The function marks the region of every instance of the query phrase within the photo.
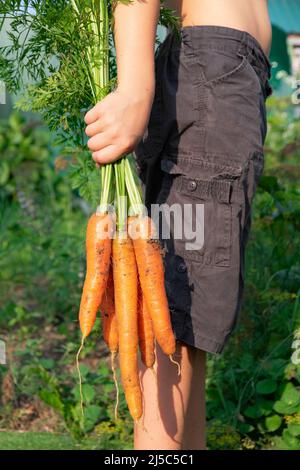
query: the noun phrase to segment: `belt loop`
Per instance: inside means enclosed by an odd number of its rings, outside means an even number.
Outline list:
[[[196,41],[195,34],[196,30],[197,29],[192,27],[190,30],[190,39],[192,54],[194,55],[195,50],[194,49]]]
[[[246,34],[247,46],[247,56],[251,55],[252,53],[253,48],[251,42],[251,38],[249,34],[245,33]]]
[[[188,56],[193,55],[194,50],[193,37],[193,29],[195,28],[187,27],[181,29],[181,47],[185,55]]]
[[[242,57],[248,58],[251,52],[250,42],[250,38],[248,34],[244,30],[243,35],[240,41],[240,45],[238,51],[238,55]]]

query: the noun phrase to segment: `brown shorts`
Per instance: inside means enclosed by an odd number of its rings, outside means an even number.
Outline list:
[[[170,217],[170,238],[162,239],[165,249],[165,280],[174,331],[177,339],[187,344],[209,352],[220,353],[234,328],[240,311],[244,280],[244,257],[251,221],[251,204],[264,164],[263,146],[267,130],[265,100],[272,93],[269,83],[271,66],[259,43],[248,33],[227,27],[205,26],[194,26],[181,29],[179,38],[171,32],[158,49],[156,55],[156,91],[148,128],[142,140],[135,150],[140,176],[144,185],[146,204],[150,211],[153,203],[191,207],[187,217],[193,218],[199,205],[203,207],[204,243],[197,249],[187,250],[185,236],[175,237],[176,228],[174,218]]]

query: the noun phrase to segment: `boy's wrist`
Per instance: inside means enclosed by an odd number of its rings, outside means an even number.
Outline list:
[[[143,80],[135,81],[137,80],[126,81],[126,80],[118,82],[117,90],[122,93],[130,94],[133,99],[144,100],[153,100],[154,95],[155,91],[155,79],[147,81]]]

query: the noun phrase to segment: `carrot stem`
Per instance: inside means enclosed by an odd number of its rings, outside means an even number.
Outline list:
[[[141,190],[134,176],[134,169],[133,171],[128,155],[125,159],[125,177],[126,187],[132,212],[132,215],[143,215],[143,205],[141,193]]]
[[[117,228],[120,233],[126,231],[127,204],[127,198],[125,184],[125,158],[121,158],[118,162],[114,163],[115,177],[116,194],[117,212]]]
[[[101,167],[101,193],[99,211],[101,213],[105,213],[109,211],[109,205],[111,204],[112,200],[112,164],[105,164],[107,165]]]

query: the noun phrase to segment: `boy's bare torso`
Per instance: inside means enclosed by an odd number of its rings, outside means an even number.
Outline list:
[[[246,31],[256,38],[261,45],[266,54],[269,54],[271,42],[272,31],[268,11],[268,0],[166,0],[164,5],[175,10],[182,21],[182,26],[201,25],[207,25],[224,26]]]

